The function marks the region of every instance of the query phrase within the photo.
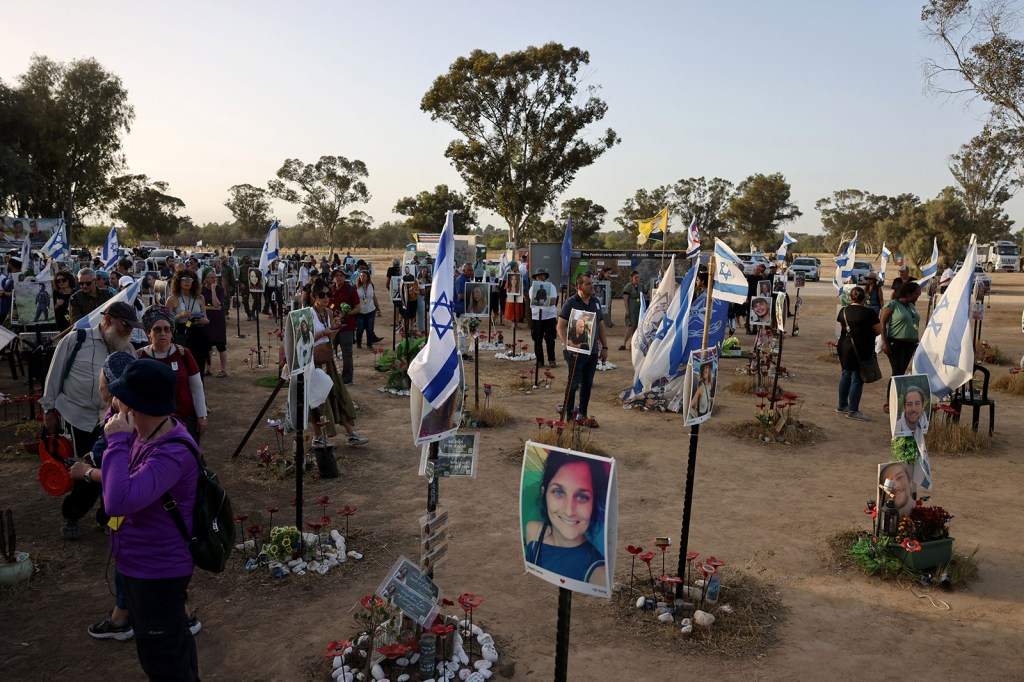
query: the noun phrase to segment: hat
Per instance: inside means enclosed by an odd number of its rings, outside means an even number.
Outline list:
[[[121,277],[118,281],[118,287],[121,288],[132,285],[136,281],[131,277],[126,275]]]
[[[873,271],[869,271],[866,275],[864,275],[863,279],[869,280],[873,280],[878,281],[879,279],[878,275],[872,270]]]
[[[392,261],[392,265],[396,265],[395,266],[399,265],[400,262],[398,258],[393,258]],[[362,262],[361,259],[360,262]]]
[[[103,312],[105,314],[124,322],[133,328],[142,329],[143,325],[138,321],[134,307],[122,301],[111,303]]]
[[[346,270],[338,268],[332,272],[332,277],[335,275],[340,275],[346,278],[347,279],[349,278],[349,274]]]
[[[107,380],[108,385],[115,380],[120,378],[125,370],[136,358],[124,351],[117,351],[107,356],[102,365],[102,371]]]
[[[174,371],[166,365],[153,359],[140,359],[129,364],[120,378],[110,383],[108,389],[111,394],[130,408],[144,414],[152,416],[165,416],[173,414],[176,410],[175,396],[176,390],[176,377]]]
[[[95,277],[104,279],[110,282],[110,275],[106,270],[102,269],[95,270]]]
[[[144,310],[141,316],[141,320],[145,331],[149,333],[158,320],[165,320],[173,328],[175,324],[173,314],[166,306],[160,305],[151,305]]]
[[[909,271],[909,267],[905,264],[899,266],[898,271],[901,272],[905,272]]]
[[[537,268],[533,274],[534,278],[541,276],[549,277],[549,273],[547,269],[543,268]]]
[[[308,263],[312,262],[312,258],[308,255],[306,255],[302,260],[303,263]]]

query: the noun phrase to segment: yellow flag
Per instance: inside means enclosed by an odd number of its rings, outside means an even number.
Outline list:
[[[639,233],[637,239],[637,243],[641,245],[647,242],[652,231],[659,230],[663,233],[667,233],[668,208],[666,207],[659,211],[652,219],[638,221]]]

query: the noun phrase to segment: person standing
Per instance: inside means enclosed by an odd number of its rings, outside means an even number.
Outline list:
[[[903,375],[919,343],[919,334],[920,316],[914,305],[922,293],[916,281],[911,281],[899,287],[894,300],[888,302],[881,312],[880,320],[884,328],[882,348],[884,353],[888,355],[893,377]]]
[[[863,378],[860,372],[860,363],[875,358],[874,337],[882,332],[882,325],[876,311],[865,305],[866,293],[861,287],[855,287],[850,294],[850,305],[843,307],[837,317],[841,330],[838,346],[838,353],[842,370],[839,386],[839,398],[836,412],[846,414],[847,418],[862,421],[869,421],[868,417],[860,412],[859,408],[863,387]]]
[[[73,326],[79,319],[88,315],[94,310],[109,299],[110,295],[106,288],[99,289],[96,284],[97,280],[96,272],[90,268],[82,268],[78,274],[79,289],[70,296],[69,303],[69,324]]]
[[[901,264],[898,269],[898,277],[893,280],[891,287],[891,300],[898,298],[900,288],[905,284],[911,282],[916,282],[916,280],[910,276],[909,268],[906,264]]]
[[[459,275],[455,278],[454,291],[455,301],[453,305],[453,311],[458,321],[458,349],[461,356],[464,361],[472,361],[474,358],[466,352],[466,332],[463,327],[464,317],[466,310],[466,301],[465,296],[466,284],[473,281],[473,265],[467,262],[463,266]]]
[[[603,286],[607,286],[609,294],[608,301],[608,308],[602,312],[604,312],[607,328],[614,328],[611,311],[612,304],[611,287],[612,283],[611,278],[612,268],[605,265],[599,272],[597,278],[597,282],[607,282],[607,285],[600,285]]]
[[[600,303],[594,296],[594,285],[590,276],[585,273],[578,276],[576,280],[577,293],[568,298],[561,309],[557,324],[557,333],[563,344],[563,358],[567,363],[569,375],[568,399],[563,407],[563,417],[572,416],[577,389],[580,396],[579,411],[587,425],[593,428],[598,425],[596,420],[588,417],[588,407],[598,360],[607,361],[608,353],[606,332]],[[582,310],[595,313],[599,343],[590,348],[589,354],[572,353],[564,347],[568,341],[568,321],[573,310]]]
[[[198,680],[198,657],[186,610],[187,589],[195,567],[188,546],[162,499],[169,495],[187,529],[192,527],[200,460],[197,447],[182,423],[171,416],[175,409],[175,372],[155,360],[144,359],[133,362],[108,387],[118,410],[103,427],[108,443],[101,465],[104,504],[112,515],[125,517],[119,527],[110,533],[111,552],[123,581],[128,610],[131,616],[138,658],[144,673],[152,680]]]
[[[340,320],[340,326],[334,340],[334,350],[341,349],[342,369],[341,378],[344,385],[352,385],[354,373],[353,350],[353,339],[356,328],[358,313],[360,306],[359,296],[355,289],[348,281],[348,273],[341,269],[336,269],[332,276],[332,291],[330,303],[331,308]],[[348,311],[343,309],[344,304],[348,306]]]
[[[362,348],[362,340],[364,329],[366,333],[366,349],[372,349],[373,344],[383,340],[375,335],[374,325],[376,317],[379,313],[379,306],[369,272],[363,269],[359,274],[355,287],[359,304],[359,311],[355,334],[357,347]]]
[[[69,272],[65,270],[60,270],[56,275],[54,279],[54,290],[53,294],[56,331],[63,331],[69,324],[70,304],[70,299],[74,292],[74,276]]]
[[[534,287],[537,291],[537,295],[531,297],[532,336],[538,361],[543,362],[544,348],[546,347],[549,367],[556,367],[555,350],[555,340],[557,333],[557,291],[552,285],[548,285],[549,273],[545,268],[538,268],[534,274]]]
[[[873,310],[876,314],[880,314],[882,304],[883,294],[879,285],[879,277],[873,270],[864,276],[865,288],[864,286],[865,295],[864,306]]]
[[[943,295],[955,274],[948,261],[944,261],[944,269],[939,280],[939,293]]]
[[[226,320],[224,306],[226,298],[226,292],[218,283],[217,274],[212,270],[206,270],[204,285],[201,291],[206,306],[207,316],[209,322],[205,330],[211,353],[216,350],[218,354],[220,369],[216,376],[220,378],[227,378],[227,343]],[[206,372],[210,374],[210,368]]]
[[[625,285],[622,291],[623,302],[626,309],[626,315],[625,319],[626,329],[622,345],[620,345],[619,350],[626,350],[630,343],[631,338],[637,329],[639,324],[640,302],[643,295],[640,286],[640,275],[638,271],[634,270],[630,276],[630,282]]]

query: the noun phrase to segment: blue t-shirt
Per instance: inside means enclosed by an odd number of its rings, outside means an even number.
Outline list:
[[[460,273],[455,282],[454,292],[455,298],[453,308],[455,315],[460,316],[465,313],[465,291],[466,283],[471,280],[464,275]]]
[[[552,545],[544,545],[537,541],[532,541],[527,544],[526,551],[526,557],[527,561],[566,578],[583,582],[588,582],[595,570],[605,566],[605,559],[589,541],[575,547],[560,547]]]
[[[596,313],[595,324],[595,331],[593,335],[594,342],[589,350],[592,355],[598,351],[600,337],[596,330],[597,325],[603,320],[603,313],[601,304],[596,296],[591,296],[588,304],[584,302],[577,293],[567,299],[563,305],[559,315],[563,319],[571,322],[571,310],[584,310]],[[569,333],[573,332],[570,328]]]

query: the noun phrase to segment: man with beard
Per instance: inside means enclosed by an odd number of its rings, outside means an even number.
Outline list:
[[[102,419],[107,407],[99,392],[98,375],[108,354],[118,351],[125,351],[135,356],[131,341],[131,329],[141,327],[133,307],[125,302],[116,302],[107,307],[97,328],[72,330],[58,342],[44,385],[44,392],[38,403],[44,414],[44,427],[49,434],[59,434],[61,419],[70,427],[76,456],[81,457],[90,451],[102,430]],[[76,539],[80,532],[78,522],[93,507],[101,492],[100,484],[87,481],[76,481],[72,490],[62,503],[62,536],[67,539]],[[97,513],[97,522],[104,526],[108,519],[101,506]]]

